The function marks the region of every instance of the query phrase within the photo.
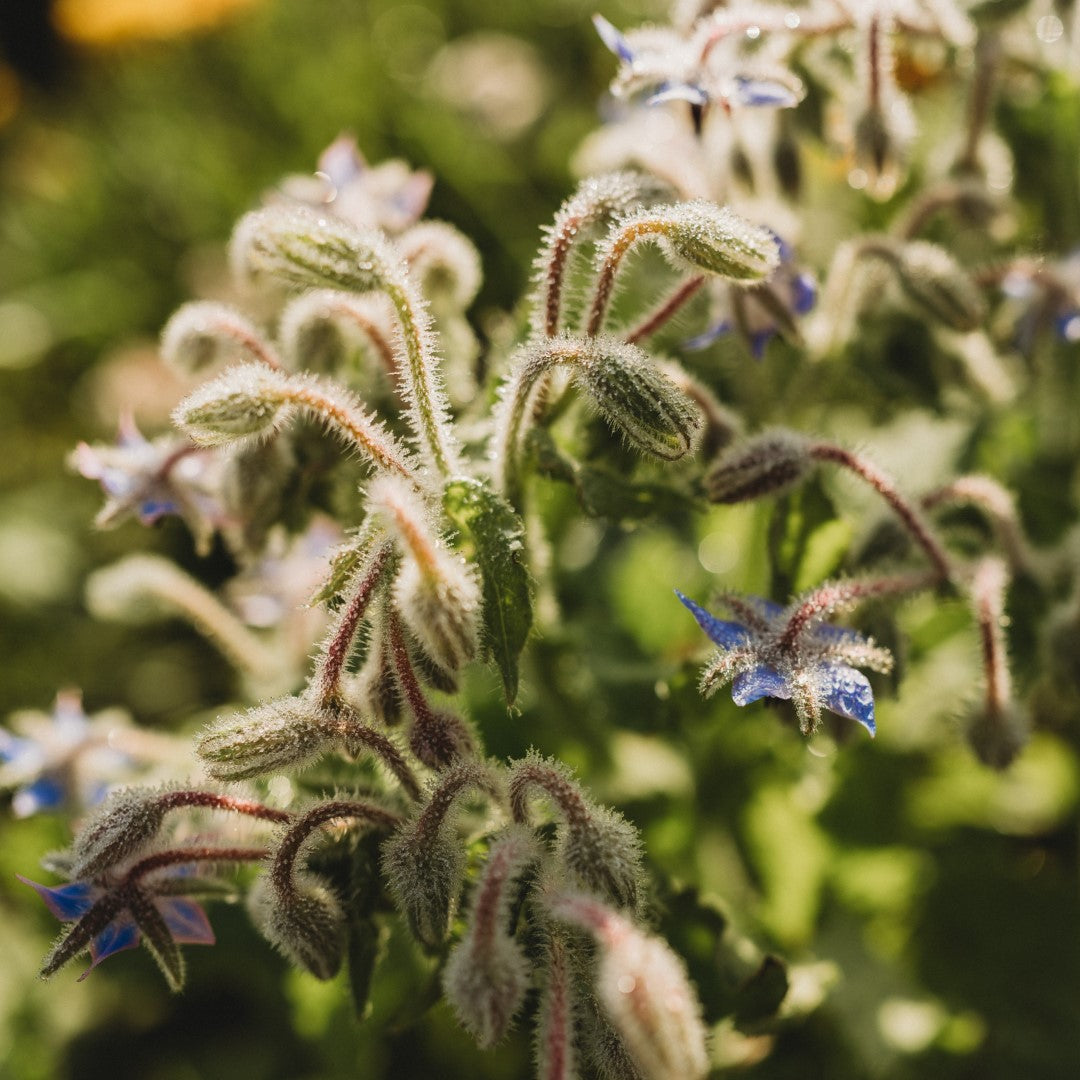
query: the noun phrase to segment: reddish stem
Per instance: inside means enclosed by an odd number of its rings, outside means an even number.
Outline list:
[[[705,282],[705,275],[688,278],[655,311],[625,337],[627,343],[636,344],[643,339],[652,335],[669,320],[701,289]]]
[[[155,853],[134,864],[124,877],[122,885],[132,884],[152,872],[172,866],[189,864],[195,862],[246,862],[263,861],[270,853],[269,849],[263,848],[208,848],[174,849]]]
[[[368,563],[366,570],[336,624],[333,634],[326,644],[313,680],[317,684],[320,704],[327,707],[339,701],[341,678],[358,629],[376,589],[382,580],[393,548],[390,541],[386,541],[375,550]]]
[[[947,553],[919,511],[901,495],[892,479],[876,466],[841,447],[826,442],[810,445],[807,452],[811,458],[839,465],[853,472],[867,482],[884,498],[900,519],[912,537],[923,549],[937,571],[937,576],[943,581],[951,580],[953,569]]]

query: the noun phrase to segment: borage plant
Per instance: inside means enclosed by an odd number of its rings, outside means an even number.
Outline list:
[[[463,1027],[488,1048],[524,1019],[534,1027],[537,1075],[691,1079],[710,1071],[709,1027],[724,1017],[773,1018],[788,987],[778,960],[751,965],[721,1006],[711,994],[703,1011],[683,960],[651,928],[659,903],[635,825],[591,797],[566,765],[537,751],[511,761],[487,758],[458,688],[476,660],[495,665],[508,708],[516,703],[534,617],[555,622],[558,559],[548,504],[569,492],[585,517],[621,525],[772,498],[774,600],[722,589],[723,620],[667,582],[718,649],[699,677],[705,696],[729,682],[735,704],[788,699],[803,735],[876,733],[874,686],[861,669],[889,674],[894,653],[832,617],[866,608],[887,627],[898,600],[918,594],[966,601],[981,648],[983,681],[967,732],[981,761],[1004,769],[1023,747],[1030,719],[1010,680],[1003,620],[1009,583],[1018,575],[1043,606],[1075,575],[1071,551],[1034,548],[1004,486],[973,473],[913,491],[843,441],[799,432],[810,387],[917,323],[939,387],[979,417],[1026,391],[990,307],[1020,301],[1028,346],[1047,319],[1069,331],[1080,303],[1066,275],[1017,253],[984,251],[989,271],[924,235],[939,216],[983,222],[1008,213],[989,166],[987,98],[1003,57],[980,45],[1000,33],[949,4],[725,8],[681,3],[674,25],[623,34],[599,16],[596,29],[620,61],[613,121],[586,144],[581,160],[596,171],[564,202],[544,236],[516,343],[487,357],[488,383],[476,385],[478,344],[464,315],[479,288],[479,255],[453,226],[421,219],[431,181],[400,166],[370,167],[347,138],[330,146],[314,179],[291,177],[235,227],[230,258],[241,301],[189,303],[165,327],[161,355],[192,387],[173,413],[178,433],[147,439],[126,421],[117,446],[79,446],[73,464],[107,493],[99,524],[180,514],[205,553],[219,536],[240,570],[220,595],[160,557],[134,556],[93,576],[88,596],[98,616],[128,621],[181,614],[236,665],[252,707],[221,716],[196,737],[203,778],[115,788],[81,820],[72,846],[46,863],[69,883],[33,886],[66,927],[41,970],[48,977],[89,949],[93,964],[142,941],[176,990],[184,984],[182,945],[214,940],[200,901],[246,891],[253,922],[290,961],[324,981],[347,965],[358,1012],[364,1012],[388,920],[406,928]],[[893,55],[912,37],[935,42],[943,57],[974,48],[966,131],[942,170],[920,154],[916,112]],[[824,136],[847,141],[849,185],[886,206],[889,228],[809,243],[824,281],[798,252],[813,219],[801,215],[803,146],[821,156]],[[809,582],[784,550],[811,505],[843,521],[846,489],[822,474],[841,471],[865,485],[889,515]],[[81,753],[5,734],[3,777],[26,813],[50,803]],[[737,380],[693,357],[717,344],[737,352]],[[801,119],[807,88],[832,108]],[[1075,600],[1057,624],[1075,633]],[[829,114],[841,133],[816,127]]]

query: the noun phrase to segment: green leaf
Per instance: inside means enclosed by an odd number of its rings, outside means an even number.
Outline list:
[[[482,642],[486,653],[494,659],[500,671],[508,704],[512,704],[517,694],[519,678],[518,661],[532,624],[532,606],[529,576],[524,560],[524,524],[508,503],[480,481],[470,478],[451,480],[444,489],[443,504],[446,515],[459,531],[459,549],[478,566],[482,579],[484,617]]]

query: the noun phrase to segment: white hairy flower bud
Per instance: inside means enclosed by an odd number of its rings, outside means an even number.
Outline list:
[[[623,1041],[633,1061],[646,1080],[696,1080],[707,1075],[709,1064],[701,1008],[682,962],[665,942],[644,932],[627,919],[591,897],[566,892],[549,899],[548,908],[555,917],[590,931],[600,947],[594,988],[601,1007]]]

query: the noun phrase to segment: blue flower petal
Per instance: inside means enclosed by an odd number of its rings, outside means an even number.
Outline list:
[[[783,613],[785,609],[782,605],[768,599],[754,596],[749,596],[744,598],[752,607],[756,608],[763,618],[769,621],[773,621],[779,618]]]
[[[611,23],[601,15],[595,13],[592,19],[594,27],[606,47],[621,60],[627,63],[632,63],[634,59],[634,54],[623,34]]]
[[[743,672],[736,676],[732,684],[732,700],[740,707],[765,697],[771,697],[790,700],[791,692],[787,682],[781,674],[766,665],[760,665],[750,670]]]
[[[824,693],[822,699],[824,706],[834,713],[856,721],[864,726],[872,736],[876,733],[873,693],[868,679],[859,671],[847,665],[829,664],[823,666],[822,676]]]
[[[162,517],[178,512],[178,505],[174,500],[155,498],[148,498],[139,505],[138,516],[140,523],[144,525],[154,524]]]
[[[813,276],[807,273],[799,273],[792,279],[790,287],[791,291],[791,305],[796,314],[805,315],[815,306],[817,298],[817,284]]]
[[[793,91],[791,87],[778,80],[745,76],[737,76],[733,79],[734,91],[728,94],[729,99],[742,106],[793,107],[800,101],[798,94]]]
[[[12,810],[16,817],[23,818],[43,810],[55,809],[65,803],[67,792],[63,785],[53,777],[45,775],[17,791],[12,800]]]
[[[84,980],[92,969],[108,957],[118,952],[136,947],[139,943],[141,936],[139,929],[131,916],[125,913],[115,919],[99,934],[92,940],[90,948],[92,960],[90,967],[80,975],[78,982]]]
[[[656,92],[646,99],[646,104],[651,106],[677,100],[688,102],[693,105],[702,106],[707,105],[710,99],[706,91],[697,85],[684,83],[661,86]]]
[[[155,902],[174,940],[181,944],[200,944],[213,945],[216,939],[203,908],[194,901],[181,898],[159,898]]]
[[[1058,316],[1055,320],[1055,332],[1061,340],[1070,343],[1080,340],[1080,312],[1073,310],[1069,310]]]
[[[32,881],[20,875],[15,875],[19,880],[34,889],[41,897],[52,914],[61,922],[73,921],[84,915],[93,906],[98,890],[89,882],[80,881],[57,887],[48,887]]]
[[[28,757],[40,760],[41,753],[40,749],[34,741],[12,735],[4,729],[0,729],[0,763],[15,762]]]
[[[775,327],[769,327],[751,334],[749,340],[752,355],[755,360],[762,360],[764,356],[768,343],[779,333]]]
[[[699,334],[683,342],[683,348],[692,351],[699,351],[706,348],[721,337],[729,333],[733,327],[730,320],[724,319],[714,324]]]
[[[725,650],[748,644],[751,638],[745,627],[738,623],[718,619],[677,590],[675,590],[680,601],[691,611],[699,625],[713,642]]]

